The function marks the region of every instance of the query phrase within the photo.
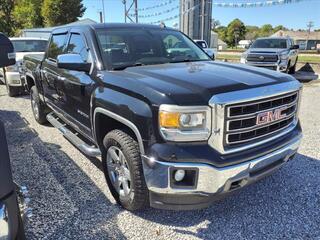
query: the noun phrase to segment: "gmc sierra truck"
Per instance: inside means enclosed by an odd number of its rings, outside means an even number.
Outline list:
[[[299,45],[294,45],[293,39],[286,37],[271,37],[267,38],[259,38],[253,42],[253,43],[246,52],[243,53],[241,57],[241,63],[247,64],[252,66],[268,68],[269,69],[287,73],[294,74],[296,70],[296,66],[298,59],[298,53]]]
[[[167,27],[138,24],[115,24],[101,24],[54,29],[50,38],[48,48],[43,59],[26,56],[27,80],[31,97],[31,104],[35,119],[42,125],[47,121],[60,130],[64,136],[86,155],[93,157],[101,156],[105,177],[110,190],[116,201],[128,210],[138,210],[148,206],[159,208],[180,210],[206,207],[213,201],[250,184],[268,175],[293,158],[298,148],[302,134],[298,118],[299,102],[301,95],[301,84],[289,75],[243,65],[214,62],[202,49],[183,33]]]

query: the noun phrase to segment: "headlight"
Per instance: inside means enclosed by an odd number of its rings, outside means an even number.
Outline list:
[[[161,105],[159,111],[159,124],[160,132],[164,139],[170,141],[203,141],[208,139],[210,135],[211,129],[211,111],[209,107],[205,106],[187,106],[165,105]]]
[[[240,62],[242,63],[246,63],[247,53],[245,52],[241,54]]]
[[[287,52],[280,54],[280,59],[283,60],[287,60],[289,56],[289,53]]]

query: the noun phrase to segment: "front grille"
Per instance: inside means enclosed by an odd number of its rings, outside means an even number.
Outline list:
[[[247,57],[247,61],[250,62],[277,62],[278,60],[278,56],[273,54],[248,54]]]
[[[295,121],[298,104],[298,92],[295,92],[287,94],[257,101],[243,103],[239,103],[227,106],[225,125],[225,142],[226,146],[243,144],[252,141],[257,141],[269,135],[274,134],[288,127],[291,123]],[[262,120],[268,119],[263,122],[258,122],[258,116],[262,118]],[[266,116],[265,119],[261,117]]]

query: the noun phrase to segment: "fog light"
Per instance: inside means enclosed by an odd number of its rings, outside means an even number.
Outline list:
[[[180,169],[176,171],[174,175],[175,181],[178,181],[176,182],[182,181],[185,176],[185,170]]]

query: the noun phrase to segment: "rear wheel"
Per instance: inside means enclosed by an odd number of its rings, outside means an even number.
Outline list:
[[[39,124],[43,124],[47,123],[46,115],[47,115],[46,107],[44,103],[41,100],[39,96],[38,90],[37,90],[36,86],[33,86],[30,91],[31,103],[31,105],[33,113],[35,119]]]
[[[140,210],[149,206],[149,199],[148,195],[149,193],[145,182],[139,148],[137,141],[126,133],[120,130],[113,130],[106,135],[103,142],[105,148],[105,152],[103,155],[103,166],[105,175],[110,191],[117,202],[126,209],[131,211]]]

